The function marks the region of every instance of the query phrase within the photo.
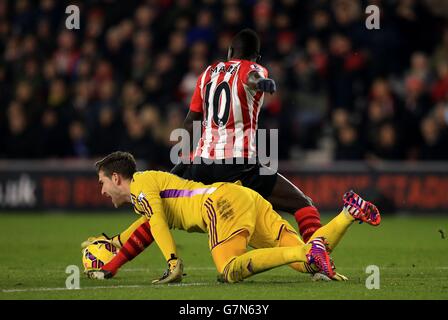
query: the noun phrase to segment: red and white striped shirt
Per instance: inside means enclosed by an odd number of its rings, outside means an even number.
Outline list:
[[[209,66],[199,77],[190,105],[190,110],[196,112],[202,112],[203,116],[202,129],[202,134],[195,152],[194,156],[210,159],[247,158],[252,158],[256,156],[256,133],[260,108],[263,102],[264,93],[248,88],[248,76],[250,72],[258,72],[263,79],[269,77],[266,69],[257,63],[246,60],[233,60],[215,63]]]

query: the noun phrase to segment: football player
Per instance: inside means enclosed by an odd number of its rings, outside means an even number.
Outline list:
[[[117,207],[129,202],[133,205],[135,212],[146,218],[150,227],[151,240],[155,241],[162,252],[168,264],[168,268],[164,275],[153,283],[166,283],[182,281],[183,266],[170,230],[174,228],[188,231],[208,233],[210,250],[221,280],[225,282],[238,282],[252,275],[286,264],[301,272],[318,273],[329,280],[342,277],[335,272],[328,253],[336,246],[349,226],[356,220],[364,221],[377,226],[381,219],[377,208],[351,191],[344,196],[344,208],[338,216],[315,233],[307,245],[302,241],[290,224],[274,211],[271,204],[254,191],[237,184],[220,182],[208,185],[180,178],[169,173],[157,171],[137,172],[135,160],[131,154],[124,152],[115,152],[96,163],[102,194],[111,198],[112,203]],[[98,271],[92,270],[87,272],[89,277],[103,279],[114,275],[104,267]],[[248,245],[256,249],[247,252]]]

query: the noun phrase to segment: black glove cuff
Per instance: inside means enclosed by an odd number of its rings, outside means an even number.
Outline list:
[[[169,258],[167,262],[169,263],[171,260],[177,260],[178,259],[176,255],[175,254],[171,254],[170,259]]]

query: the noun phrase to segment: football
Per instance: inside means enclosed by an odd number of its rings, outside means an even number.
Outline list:
[[[84,267],[84,271],[93,270],[97,270],[99,269],[113,259],[113,257],[117,254],[118,250],[111,242],[103,240],[99,240],[91,244],[82,250],[82,262]]]

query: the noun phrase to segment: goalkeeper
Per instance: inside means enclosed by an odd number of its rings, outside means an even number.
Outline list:
[[[115,152],[96,163],[102,194],[110,197],[115,207],[131,201],[135,211],[143,216],[126,231],[116,238],[114,242],[125,242],[120,251],[126,253],[131,234],[140,234],[138,238],[147,240],[139,245],[131,245],[135,249],[150,244],[154,238],[168,263],[168,271],[156,283],[178,282],[182,279],[183,265],[178,256],[174,240],[169,229],[176,228],[192,232],[203,232],[209,234],[209,245],[214,262],[222,280],[226,282],[238,282],[254,274],[282,265],[289,264],[298,271],[313,273],[319,272],[329,280],[342,277],[334,272],[325,243],[331,251],[339,241],[350,224],[356,219],[375,225],[379,223],[380,216],[375,206],[363,200],[352,191],[344,196],[344,211],[325,226],[316,231],[309,243],[304,244],[292,227],[275,212],[269,202],[252,190],[235,184],[221,182],[208,185],[183,179],[168,173],[156,171],[136,172],[135,160],[131,154],[123,152]],[[99,271],[90,271],[88,275],[93,278],[110,278],[115,272],[109,271],[108,264]],[[247,252],[248,245],[256,249]],[[147,230],[141,235],[142,228]]]

